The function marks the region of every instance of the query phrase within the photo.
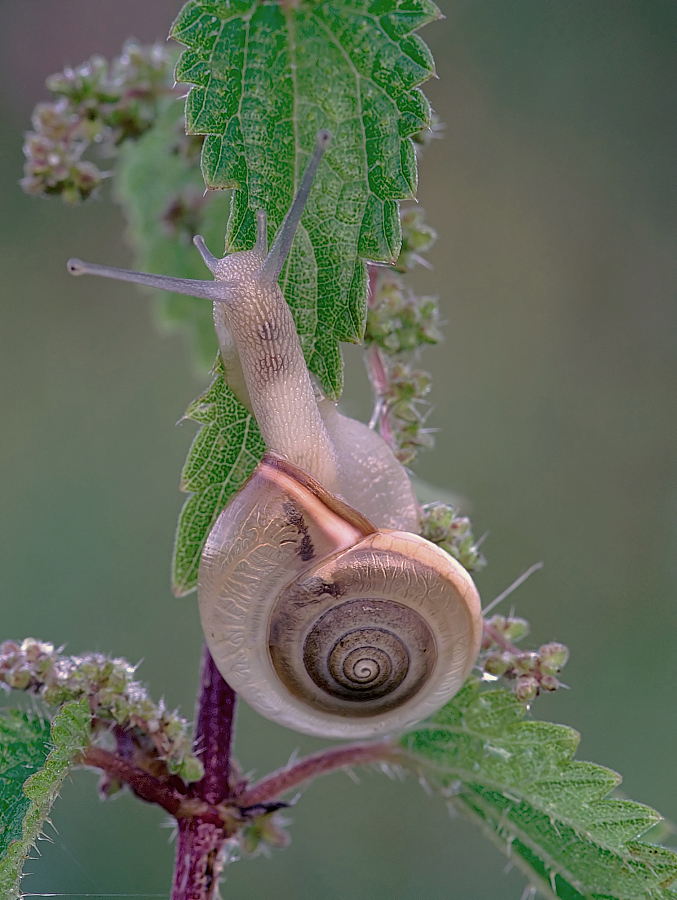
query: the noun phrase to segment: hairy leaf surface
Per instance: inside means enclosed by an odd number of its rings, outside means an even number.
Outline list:
[[[677,854],[666,848],[640,841],[640,837],[660,820],[660,815],[645,805],[608,796],[621,781],[620,775],[604,767],[572,759],[580,738],[573,728],[525,719],[525,709],[508,690],[481,691],[474,679],[429,723],[425,723],[404,736],[401,744],[419,766],[424,777],[441,788],[455,807],[468,817],[516,863],[544,896],[566,900],[642,900],[677,897],[669,887],[677,877]]]
[[[185,104],[188,133],[206,135],[202,158],[203,173],[209,188],[236,188],[226,241],[231,250],[250,249],[255,239],[255,210],[265,208],[274,235],[288,209],[320,128],[328,128],[333,135],[281,280],[283,292],[293,311],[309,368],[318,375],[328,396],[339,397],[342,385],[342,367],[338,341],[361,341],[366,311],[366,274],[363,259],[395,261],[402,237],[396,200],[413,196],[416,188],[416,163],[411,136],[429,124],[430,108],[418,86],[434,73],[432,56],[415,31],[441,15],[432,0],[308,0],[298,3],[251,0],[189,0],[173,25],[172,36],[187,47],[177,64],[176,79],[194,85]]]
[[[19,884],[24,863],[42,830],[62,783],[73,763],[88,743],[90,712],[87,698],[65,704],[55,717],[51,725],[37,715],[8,710],[0,712],[0,896],[5,900],[13,900],[20,897]]]

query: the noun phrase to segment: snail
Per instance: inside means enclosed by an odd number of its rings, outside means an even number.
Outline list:
[[[239,400],[254,414],[268,449],[252,476],[219,516],[207,540],[199,567],[198,598],[203,631],[216,666],[235,691],[259,713],[294,730],[323,737],[356,738],[402,731],[439,709],[459,690],[476,660],[482,632],[479,594],[465,569],[441,549],[419,536],[419,508],[408,476],[383,439],[366,425],[346,417],[313,387],[290,310],[277,283],[330,136],[322,130],[287,215],[268,253],[266,212],[259,209],[254,249],[216,258],[199,235],[193,240],[215,280],[191,280],[144,274],[69,260],[68,271],[130,281],[214,301],[214,320],[227,381]]]

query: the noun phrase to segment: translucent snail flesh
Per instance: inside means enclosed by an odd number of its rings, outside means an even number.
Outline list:
[[[458,691],[476,660],[482,633],[479,595],[470,576],[452,557],[418,535],[418,507],[408,477],[382,438],[366,426],[339,414],[334,403],[315,395],[290,311],[277,283],[330,135],[320,132],[314,153],[304,173],[296,197],[268,254],[265,211],[257,212],[257,239],[254,249],[214,258],[198,235],[194,241],[215,278],[211,281],[176,279],[69,261],[71,273],[102,275],[213,300],[215,324],[228,381],[238,397],[253,413],[269,450],[245,486],[220,515],[206,542],[199,569],[198,599],[205,638],[216,665],[233,688],[259,713],[298,731],[327,737],[357,738],[403,730],[436,710]]]

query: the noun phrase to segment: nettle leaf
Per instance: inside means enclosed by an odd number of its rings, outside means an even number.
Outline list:
[[[0,714],[0,859],[4,859],[10,844],[22,838],[24,817],[30,804],[30,800],[23,792],[24,783],[29,775],[43,767],[49,751],[50,731],[50,723],[34,714],[27,714],[17,710],[3,710]]]
[[[42,830],[64,779],[88,742],[90,715],[89,703],[85,699],[64,704],[50,724],[37,715],[7,709],[0,713],[0,896],[5,900],[14,900],[21,896],[19,886],[23,865]]]
[[[203,174],[209,188],[236,188],[227,236],[229,250],[249,249],[255,239],[255,210],[265,208],[274,235],[288,209],[320,128],[328,128],[334,137],[319,172],[280,285],[293,312],[309,368],[318,375],[327,395],[337,399],[342,388],[342,364],[338,342],[362,340],[366,311],[366,272],[363,260],[393,261],[398,257],[402,234],[396,200],[413,196],[416,188],[416,162],[411,136],[430,124],[430,108],[418,86],[435,72],[431,54],[415,31],[441,15],[432,0],[326,0],[289,3],[254,0],[189,0],[172,28],[172,37],[187,47],[177,64],[176,79],[194,85],[185,104],[188,133],[206,135],[202,158]]]
[[[184,104],[173,99],[161,107],[154,125],[137,140],[126,142],[120,149],[115,181],[118,199],[124,209],[135,251],[135,266],[141,270],[188,278],[207,279],[211,277],[191,240],[195,233],[201,233],[216,254],[223,245],[230,204],[230,194],[210,191],[205,197],[204,183],[197,161],[201,143],[185,136]],[[187,326],[200,367],[208,371],[213,362],[218,347],[213,324],[211,304],[202,299],[146,289],[160,298],[159,312],[162,323],[172,329]]]
[[[207,537],[220,512],[245,482],[265,452],[265,445],[253,417],[236,399],[225,383],[222,366],[218,362],[214,369],[217,376],[209,388],[190,405],[184,417],[202,425],[193,442],[182,473],[181,490],[193,493],[182,508],[177,529],[172,567],[172,584],[174,593],[179,597],[196,588],[200,556]]]
[[[670,887],[677,877],[677,853],[638,839],[662,818],[652,809],[636,802],[608,797],[622,780],[615,772],[598,765],[572,760],[580,735],[565,726],[524,719],[525,709],[508,689],[483,691],[474,679],[433,720],[414,729],[402,739],[402,745],[427,780],[441,788],[455,808],[467,816],[520,867],[544,896],[564,900],[634,900],[677,897]]]

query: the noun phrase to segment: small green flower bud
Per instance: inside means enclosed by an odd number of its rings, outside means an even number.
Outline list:
[[[289,842],[289,837],[283,828],[279,816],[275,813],[270,813],[256,818],[246,825],[241,831],[241,844],[243,852],[248,855],[255,855],[260,849],[265,851],[266,847],[284,848]]]
[[[516,681],[513,689],[516,697],[520,702],[529,703],[538,696],[539,682],[533,675],[521,675]]]
[[[554,691],[558,689],[559,685],[559,681],[554,675],[550,674],[546,674],[541,677],[540,681],[540,685],[542,689],[549,691]]]
[[[505,634],[507,627],[507,619],[503,616],[499,614],[495,614],[489,621],[489,624],[496,630],[500,632],[501,634]]]
[[[8,671],[5,677],[6,683],[12,688],[18,690],[24,690],[29,687],[32,680],[32,673],[29,668],[22,666],[18,666]]]
[[[8,640],[0,644],[0,673],[11,668],[13,666],[17,656],[20,652],[20,648],[19,645],[12,641]]]
[[[471,529],[470,521],[467,517],[459,516],[454,519],[451,526],[451,531],[453,535],[459,537],[467,533]]]
[[[428,250],[434,243],[437,237],[435,230],[424,222],[424,211],[419,207],[410,207],[401,211],[400,215],[402,227],[402,248],[396,266],[398,271],[405,273],[411,270],[416,264],[421,262],[420,254]]]
[[[511,641],[517,641],[529,634],[530,628],[529,622],[522,618],[514,617],[507,618],[506,628],[504,632],[507,638]]]
[[[204,776],[204,767],[201,761],[191,754],[186,756],[179,766],[177,772],[186,782],[190,783],[199,781]]]
[[[422,510],[421,535],[439,546],[456,559],[469,571],[478,571],[486,565],[486,561],[475,546],[470,520],[466,517],[457,517],[455,508],[447,504],[439,503],[434,503],[423,506]],[[499,620],[505,622],[502,616]],[[494,623],[495,616],[490,623]]]
[[[529,651],[520,653],[520,655],[515,658],[515,672],[520,675],[529,673],[534,671],[537,669],[539,662],[539,655],[534,652]]]
[[[542,670],[550,674],[557,674],[564,666],[568,660],[569,654],[568,648],[562,643],[552,642],[540,647],[539,652]]]
[[[484,670],[491,675],[500,676],[506,673],[512,666],[514,662],[514,658],[511,654],[504,652],[496,652],[488,655],[484,663]]]
[[[41,691],[40,695],[45,703],[50,706],[59,706],[71,699],[76,699],[76,695],[64,686],[57,683],[51,683],[44,686]]]

